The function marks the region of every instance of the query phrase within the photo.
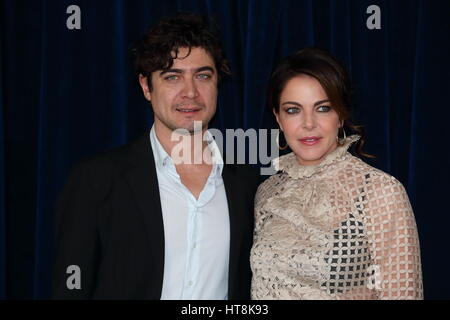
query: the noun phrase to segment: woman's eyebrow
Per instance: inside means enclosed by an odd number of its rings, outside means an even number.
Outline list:
[[[284,105],[286,104],[295,105],[300,107],[303,106],[299,103],[291,101],[287,101],[281,104]]]
[[[324,100],[317,101],[314,105],[315,106],[316,106],[323,103],[328,102],[330,102],[330,100],[328,99]]]
[[[301,107],[302,105],[300,103],[292,101],[287,101],[281,104],[283,105],[287,104],[294,105]],[[321,100],[314,103],[314,106],[316,106],[326,102],[330,102],[330,100],[328,99],[324,99],[326,100]]]

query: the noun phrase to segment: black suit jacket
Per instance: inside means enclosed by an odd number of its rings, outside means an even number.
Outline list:
[[[82,162],[73,168],[56,205],[55,234],[55,261],[53,273],[53,298],[60,299],[160,299],[162,286],[164,265],[164,235],[161,205],[156,170],[148,133],[132,143]],[[230,225],[230,247],[228,295],[229,299],[249,299],[251,278],[249,255],[252,243],[254,195],[259,182],[258,174],[247,166],[237,165],[225,165],[222,174],[228,202]],[[81,289],[68,289],[66,283],[69,276],[66,269],[71,265],[79,266],[81,273]]]

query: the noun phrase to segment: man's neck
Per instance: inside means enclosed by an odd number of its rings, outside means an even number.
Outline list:
[[[207,128],[204,128],[200,131],[186,135],[177,133],[163,125],[155,122],[155,133],[158,140],[163,148],[172,159],[183,156],[183,161],[182,165],[202,165],[211,163],[211,153],[206,141],[202,140]]]

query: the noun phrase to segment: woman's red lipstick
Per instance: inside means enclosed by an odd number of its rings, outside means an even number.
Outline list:
[[[309,146],[315,145],[315,144],[319,143],[319,142],[321,138],[319,137],[312,136],[310,137],[306,137],[298,140],[303,144]]]

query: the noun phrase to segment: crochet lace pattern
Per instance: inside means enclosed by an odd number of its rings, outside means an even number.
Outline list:
[[[271,177],[259,186],[255,200],[255,220],[254,243],[251,251],[252,283],[252,299],[423,299],[422,274],[418,234],[414,216],[406,191],[400,182],[390,175],[368,165],[348,152],[349,146],[360,138],[356,134],[349,137],[320,163],[312,166],[299,165],[294,152],[273,160],[273,167],[281,172]]]

